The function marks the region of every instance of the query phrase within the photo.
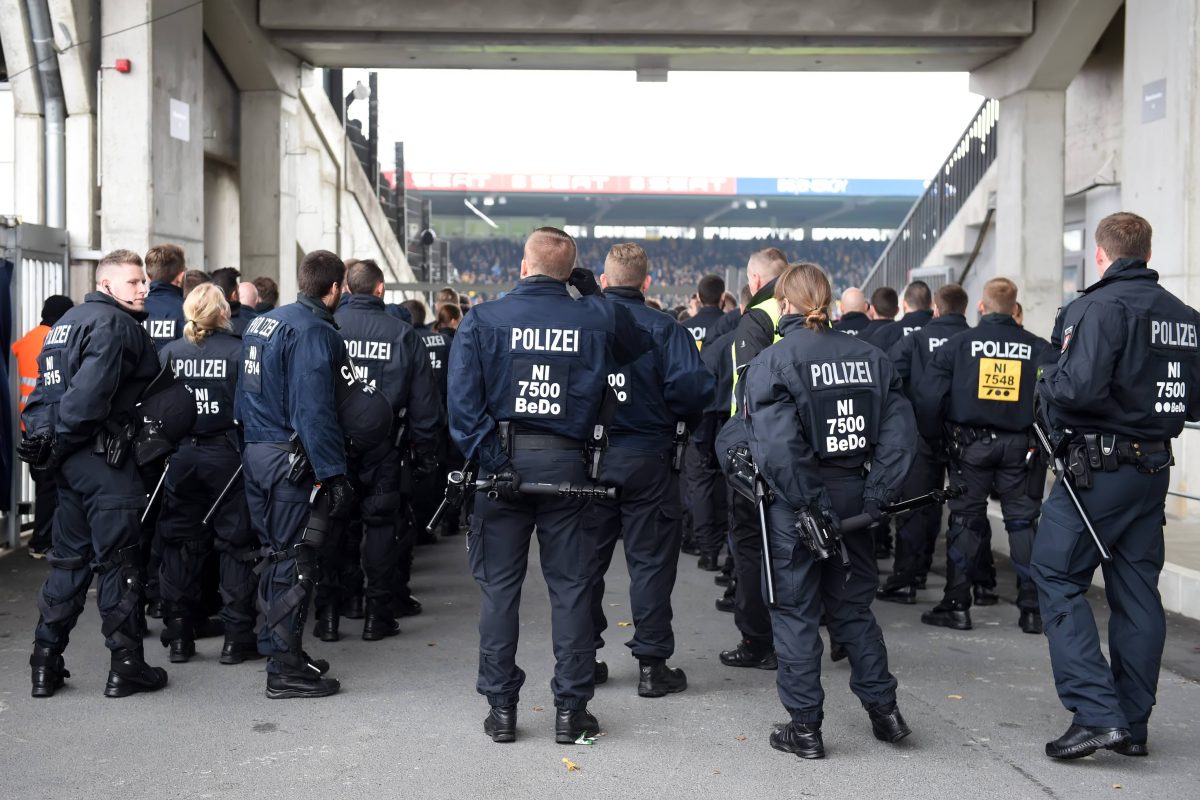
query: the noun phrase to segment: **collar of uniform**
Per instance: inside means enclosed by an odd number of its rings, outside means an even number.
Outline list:
[[[151,281],[148,294],[153,294],[168,293],[177,295],[181,300],[183,296],[181,288],[173,284],[161,281]]]
[[[231,317],[238,316],[242,305],[239,301],[227,301],[230,307]]]
[[[1123,280],[1140,279],[1149,279],[1157,281],[1159,276],[1157,272],[1149,268],[1144,260],[1132,258],[1122,258],[1113,262],[1100,279],[1083,290],[1084,294],[1114,282]]]
[[[928,325],[961,325],[966,323],[965,314],[951,313],[945,313],[931,319]]]
[[[332,314],[319,298],[313,298],[301,293],[297,297],[297,303],[306,308],[320,319],[327,322],[335,328],[339,328]]]
[[[932,310],[926,309],[923,310],[919,309],[907,313],[898,321],[902,324],[921,322],[923,324],[928,324],[933,318],[933,314]]]
[[[773,279],[758,290],[758,292],[754,294],[746,308],[755,306],[774,296],[775,286],[778,279]]]
[[[805,324],[805,317],[797,314],[789,314],[781,317],[777,327],[780,334],[785,336],[789,333],[796,330],[807,330]]]
[[[382,299],[373,295],[357,294],[345,294],[342,299],[340,307],[360,309],[367,309],[381,311],[385,311],[385,305]]]
[[[988,313],[981,316],[980,321],[980,325],[1006,325],[1016,327],[1016,320],[1010,315],[999,313]]]
[[[603,290],[605,296],[611,295],[622,300],[633,301],[639,304],[645,304],[645,296],[640,290],[630,287],[609,287]]]
[[[556,294],[567,295],[566,282],[544,275],[532,275],[519,281],[510,294]]]
[[[143,311],[134,311],[123,306],[112,297],[105,293],[97,291],[86,294],[84,300],[86,302],[98,302],[107,304],[128,314],[140,323],[148,318],[148,314]]]
[[[866,319],[867,315],[863,312],[851,311],[853,312],[848,312],[842,315],[840,319],[842,321],[849,321],[861,318]]]

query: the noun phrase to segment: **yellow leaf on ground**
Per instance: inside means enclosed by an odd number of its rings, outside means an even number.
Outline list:
[[[738,741],[745,741],[748,737],[744,735],[739,735],[734,738]]]
[[[956,700],[960,700],[964,698],[960,695],[956,694],[951,694],[946,696],[949,699]]]
[[[575,763],[564,757],[562,761],[568,771],[579,771],[578,767]]]
[[[626,628],[632,627],[632,623],[627,621],[618,621],[618,627]]]

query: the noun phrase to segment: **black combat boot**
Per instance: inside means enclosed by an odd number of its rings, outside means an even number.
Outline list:
[[[367,600],[362,637],[364,641],[376,641],[400,634],[400,625],[393,615],[390,604],[384,600],[376,599]]]
[[[725,666],[736,667],[756,668],[766,670],[777,670],[777,658],[774,648],[770,644],[764,645],[758,645],[747,640],[742,640],[734,650],[722,651],[719,655],[720,660]]]
[[[1138,741],[1131,738],[1126,741],[1113,746],[1110,749],[1119,754],[1131,757],[1145,757],[1149,755],[1146,741]]]
[[[917,590],[915,586],[910,584],[890,584],[890,582],[877,589],[875,596],[878,600],[902,604],[912,605],[916,603]]]
[[[717,610],[729,613],[734,613],[736,605],[736,593],[737,581],[736,577],[732,577],[726,586],[725,591],[722,597],[716,600],[716,606]]]
[[[186,663],[196,654],[195,635],[192,618],[188,615],[174,608],[169,608],[164,615],[164,629],[160,636],[160,640],[163,646],[169,648],[169,659],[171,663]]]
[[[719,571],[720,567],[717,556],[702,554],[698,560],[698,568],[704,571],[715,572]]]
[[[400,595],[397,595],[392,605],[395,616],[399,618],[417,616],[422,612],[423,608],[421,603],[414,597],[411,594],[405,593]]]
[[[892,743],[897,742],[911,734],[911,730],[907,725],[895,702],[889,704],[877,706],[867,710],[875,737],[881,741]]]
[[[317,610],[317,620],[314,626],[313,635],[324,642],[336,642],[340,640],[339,629],[340,619],[336,605],[330,604]]]
[[[820,759],[825,757],[820,722],[812,723],[802,723],[792,722],[787,725],[772,732],[769,738],[770,746],[777,750],[794,754],[800,758],[811,759]]]
[[[972,630],[972,623],[968,606],[960,605],[950,601],[944,600],[931,610],[923,613],[920,619],[924,624],[960,630]]]
[[[973,588],[974,605],[981,606],[991,606],[996,605],[999,601],[999,597],[992,587],[976,584]]]
[[[35,698],[47,698],[53,696],[57,690],[65,686],[65,679],[71,675],[66,669],[63,656],[49,647],[35,643],[30,659],[32,688],[31,696]]]
[[[594,667],[594,685],[601,685],[607,682],[609,677],[609,668],[605,661],[596,660]]]
[[[254,660],[264,657],[258,651],[256,641],[252,639],[242,640],[227,635],[225,639],[219,659],[219,663],[226,665],[232,665],[239,664],[247,660]]]
[[[587,735],[596,736],[600,731],[599,724],[595,717],[584,708],[576,709],[569,709],[559,708],[556,713],[555,726],[555,739],[558,744],[573,744],[582,737]]]
[[[350,619],[358,620],[365,618],[365,600],[363,595],[359,594],[348,596],[342,603],[341,608],[341,616]]]
[[[1024,609],[1020,611],[1019,626],[1022,631],[1028,634],[1043,634],[1043,625],[1041,616],[1039,611],[1028,609]]]
[[[516,741],[517,706],[493,706],[484,721],[484,731],[495,743],[510,743]]]
[[[687,681],[684,672],[680,669],[667,666],[665,659],[639,659],[640,674],[638,688],[638,696],[649,698],[662,697],[670,693],[677,693],[685,691],[687,687]]]
[[[168,676],[164,668],[152,667],[145,662],[142,650],[138,649],[119,649],[112,652],[110,670],[104,693],[106,697],[119,698],[142,692],[158,691],[167,685]]]
[[[1045,749],[1047,755],[1052,758],[1065,760],[1085,757],[1102,748],[1117,750],[1131,740],[1130,732],[1123,728],[1088,727],[1072,724],[1062,736],[1055,740],[1046,744]]]
[[[829,652],[831,661],[835,663],[844,660],[848,658],[848,652],[846,648],[843,644],[831,640]]]
[[[266,697],[270,699],[321,698],[335,694],[340,688],[340,682],[335,679],[312,675],[309,669],[302,674],[290,671],[281,673],[268,672]]]

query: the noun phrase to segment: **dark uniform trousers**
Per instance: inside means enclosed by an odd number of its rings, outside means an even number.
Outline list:
[[[324,576],[317,586],[316,604],[319,608],[338,603],[345,597],[362,594],[370,601],[391,603],[400,553],[398,533],[407,529],[407,520],[403,514],[400,490],[400,454],[390,441],[384,441],[377,447],[360,456],[352,457],[348,466],[360,499],[357,516],[342,535],[331,537],[322,552],[322,571]]]
[[[141,557],[139,548],[140,516],[147,503],[142,482],[130,458],[119,469],[108,465],[103,454],[94,454],[90,445],[66,458],[57,476],[58,504],[54,517],[53,546],[47,557],[50,568],[39,599],[40,620],[35,633],[35,642],[60,654],[68,644],[69,635],[84,607],[94,571],[98,576],[98,604],[106,646],[111,650],[142,648],[141,630],[134,610],[141,600],[142,582]]]
[[[244,642],[254,642],[256,576],[253,569],[262,551],[250,524],[243,478],[237,480],[213,514],[210,530],[202,527],[202,521],[240,464],[241,458],[230,437],[218,436],[185,438],[171,460],[164,483],[164,500],[158,523],[162,547],[160,574],[160,593],[166,607],[164,618],[180,615],[193,620],[201,615],[202,578],[207,554],[215,547],[219,554],[219,587],[223,604],[220,613],[227,639]]]
[[[630,598],[634,629],[633,639],[627,643],[636,658],[668,659],[674,654],[671,596],[676,579],[681,533],[660,510],[674,486],[669,451],[655,453],[613,446],[605,452],[601,483],[621,486],[620,500],[590,500],[584,516],[584,530],[597,543],[598,562],[591,603],[596,649],[603,648],[607,621],[603,608],[605,577],[613,556],[618,538],[622,538],[630,579]]]
[[[894,574],[887,582],[891,585],[913,585],[919,578],[928,574],[942,521],[941,507],[936,505],[907,513],[897,524],[895,551]],[[917,450],[902,490],[903,497],[915,497],[943,487],[946,466],[940,455],[934,452],[928,441],[923,437],[919,437]]]
[[[962,447],[952,480],[966,485],[966,493],[949,500],[950,520],[947,547],[947,598],[963,607],[971,604],[971,584],[988,584],[991,571],[987,509],[988,498],[993,489],[999,496],[1004,522],[1009,538],[1010,558],[1018,579],[1017,606],[1023,610],[1038,611],[1037,591],[1032,581],[1029,565],[1041,502],[1029,494],[1030,471],[1026,464],[1029,442],[1027,433],[998,431],[992,433],[980,431],[976,440]]]
[[[253,525],[266,556],[259,577],[259,610],[265,615],[264,623],[258,633],[258,651],[269,658],[267,668],[269,672],[285,672],[291,667],[300,670],[302,633],[315,581],[316,551],[308,545],[295,547],[301,540],[310,512],[311,485],[295,485],[287,480],[290,454],[271,443],[246,443],[243,458],[247,501]]]
[[[781,701],[796,723],[812,723],[821,721],[824,695],[821,683],[821,660],[823,649],[819,631],[823,613],[831,640],[845,646],[851,666],[850,688],[867,709],[896,701],[897,680],[890,673],[882,632],[870,608],[879,581],[872,535],[866,530],[848,534],[843,540],[851,562],[848,574],[838,553],[823,561],[815,561],[795,530],[795,511],[777,498],[768,509],[777,603],[770,613],[778,662],[777,685]],[[864,480],[856,476],[823,477],[834,510],[842,519],[862,512]],[[765,576],[754,582],[763,584]]]
[[[30,550],[48,550],[52,544],[52,531],[54,511],[57,499],[57,491],[55,477],[47,471],[32,470],[31,474],[35,487],[34,514],[34,529],[29,541]]]
[[[690,499],[692,525],[696,543],[702,555],[717,557],[725,544],[727,536],[728,514],[726,491],[726,483],[709,442],[699,446],[690,443],[685,451],[684,468],[684,478],[687,483],[687,495]]]
[[[584,708],[593,695],[595,648],[591,610],[592,587],[596,572],[597,552],[595,541],[583,526],[584,502],[578,499],[549,496],[523,496],[516,502],[489,498],[477,492],[467,542],[471,572],[481,590],[479,668],[477,689],[492,706],[516,705],[526,675],[515,662],[520,627],[519,608],[522,585],[526,575],[530,541],[536,527],[541,566],[551,602],[552,641],[556,664],[551,687],[558,708],[573,709]],[[581,450],[521,450],[514,452],[511,461],[524,482],[584,482],[585,473]]]
[[[1156,584],[1164,563],[1164,502],[1169,483],[1169,470],[1147,475],[1132,464],[1123,464],[1114,472],[1093,471],[1094,487],[1078,492],[1099,536],[1112,551],[1113,562],[1101,565],[1110,612],[1108,638],[1111,666],[1103,658],[1096,623],[1086,597],[1096,567],[1101,564],[1098,552],[1059,480],[1046,501],[1033,551],[1032,568],[1051,654],[1056,687],[1063,704],[1074,713],[1074,723],[1085,726],[1129,728],[1135,741],[1145,741],[1147,722],[1153,709],[1165,635],[1165,617]],[[1161,467],[1169,456],[1163,453],[1153,456]]]
[[[732,494],[732,526],[731,535],[736,585],[734,616],[735,624],[745,639],[760,648],[770,648],[772,639],[772,623],[764,597],[761,580],[763,562],[762,541],[757,510],[753,504],[739,494]]]

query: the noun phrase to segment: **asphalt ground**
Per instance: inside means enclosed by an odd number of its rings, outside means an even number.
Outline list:
[[[147,640],[148,660],[169,670],[171,684],[160,693],[113,700],[101,696],[108,665],[92,598],[67,651],[69,685],[48,701],[30,699],[27,662],[36,616],[35,597],[46,567],[19,551],[0,560],[0,798],[377,798],[795,798],[1082,798],[1115,797],[1194,798],[1200,796],[1200,624],[1172,617],[1147,759],[1130,759],[1107,751],[1077,762],[1053,762],[1043,754],[1044,743],[1062,733],[1071,719],[1055,696],[1044,637],[1020,633],[1014,605],[974,609],[975,631],[955,632],[921,625],[918,614],[938,600],[940,581],[933,578],[917,606],[875,605],[900,685],[899,704],[915,734],[895,746],[874,740],[865,713],[847,688],[848,665],[824,660],[826,761],[805,761],[770,749],[767,734],[787,718],[776,696],[773,672],[724,668],[716,653],[737,643],[731,616],[713,609],[720,589],[684,555],[674,599],[678,651],[672,663],[688,673],[688,691],[657,700],[636,697],[637,668],[615,623],[603,653],[613,675],[590,705],[605,731],[594,745],[557,746],[553,740],[552,660],[546,587],[534,563],[524,593],[519,661],[527,673],[516,744],[496,745],[481,733],[487,703],[475,693],[477,593],[467,568],[462,536],[419,548],[413,584],[426,613],[404,620],[401,636],[372,644],[357,638],[360,622],[342,621],[343,641],[333,644],[309,643],[310,653],[329,659],[344,691],[321,700],[266,700],[262,662],[219,666],[220,639],[203,639],[192,663],[171,666],[157,640],[158,623]],[[618,558],[609,576],[606,608],[612,623],[628,621],[627,576]],[[1002,586],[1012,586],[1012,573],[1002,569]]]

